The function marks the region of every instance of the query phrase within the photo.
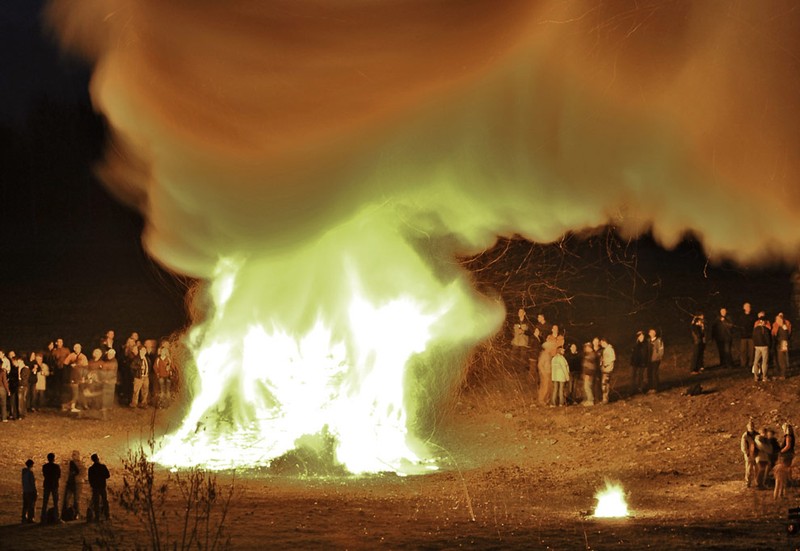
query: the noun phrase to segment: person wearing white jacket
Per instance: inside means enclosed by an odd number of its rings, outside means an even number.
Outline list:
[[[564,354],[564,347],[558,347],[551,361],[551,379],[553,383],[552,406],[566,406],[565,393],[566,384],[570,379],[569,367]]]

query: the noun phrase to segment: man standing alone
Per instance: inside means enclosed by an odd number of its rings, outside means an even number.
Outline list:
[[[107,468],[104,464],[100,463],[98,455],[95,453],[90,456],[93,463],[88,470],[88,478],[92,492],[91,503],[93,514],[93,519],[99,522],[101,511],[105,520],[109,520],[109,506],[107,497],[106,480],[111,477]]]
[[[59,521],[58,498],[59,484],[61,472],[60,466],[55,463],[55,454],[51,452],[47,456],[48,461],[42,468],[43,480],[43,503],[41,513],[41,522],[44,523],[47,521],[47,506],[51,493],[53,497],[54,521]]]

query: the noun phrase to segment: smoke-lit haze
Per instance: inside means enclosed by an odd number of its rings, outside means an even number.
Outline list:
[[[98,64],[91,92],[114,127],[125,158],[111,156],[107,182],[140,206],[149,219],[147,246],[161,261],[178,270],[207,277],[220,252],[240,244],[280,246],[309,236],[352,214],[355,204],[385,201],[412,205],[411,224],[431,213],[478,248],[488,246],[495,233],[517,231],[537,240],[552,239],[563,231],[613,221],[636,232],[654,222],[656,234],[671,242],[689,228],[701,235],[710,252],[757,258],[766,247],[796,254],[800,225],[792,223],[800,198],[797,183],[800,149],[800,11],[795,2],[644,2],[318,1],[231,2],[89,1],[55,3],[51,12],[65,44],[89,54]]]
[[[441,269],[450,254],[479,251],[492,245],[497,235],[522,234],[534,241],[551,241],[567,231],[613,223],[629,236],[650,230],[667,246],[691,231],[700,237],[710,255],[753,262],[776,256],[796,260],[800,240],[798,175],[800,167],[800,9],[794,1],[737,2],[649,1],[364,1],[63,0],[52,3],[48,15],[64,45],[89,57],[97,65],[90,89],[96,106],[107,116],[115,134],[102,174],[111,189],[140,208],[147,218],[146,246],[157,259],[177,271],[215,282],[229,274],[237,290],[247,281],[251,290],[221,292],[214,304],[222,328],[235,319],[248,326],[272,316],[294,332],[309,330],[319,316],[331,325],[332,340],[339,340],[337,322],[343,315],[340,285],[358,286],[375,305],[418,286],[419,275],[371,279],[370,265],[413,265],[420,260],[404,244],[439,255],[418,300],[460,278]],[[491,333],[501,318],[496,308],[473,297],[475,312],[443,315],[450,321],[468,316],[477,320],[448,339],[466,346]],[[347,236],[374,235],[367,245],[333,241],[330,249],[316,249],[338,231]],[[249,304],[260,284],[263,302]]]

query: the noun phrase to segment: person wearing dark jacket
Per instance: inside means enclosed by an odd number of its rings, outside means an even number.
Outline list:
[[[24,419],[27,414],[28,394],[31,391],[30,386],[30,376],[31,372],[29,368],[22,357],[18,357],[15,361],[15,365],[12,367],[12,371],[17,370],[18,376],[18,387],[17,396],[18,404],[17,408],[18,412],[18,419],[20,420]]]
[[[693,346],[693,351],[691,363],[691,374],[698,374],[704,370],[704,353],[706,340],[704,314],[698,314],[693,317],[691,327],[691,334]]]
[[[17,420],[19,419],[19,407],[18,396],[20,383],[19,376],[19,370],[16,364],[16,359],[12,352],[9,352],[9,357],[11,365],[10,371],[8,373],[9,400],[10,418]]]
[[[21,523],[34,523],[34,516],[35,504],[37,497],[35,478],[32,468],[34,463],[32,459],[28,459],[25,464],[26,465],[21,472],[21,477],[23,497],[22,518]]]
[[[7,402],[10,396],[10,390],[9,386],[8,375],[3,367],[0,365],[0,415],[4,423],[8,421],[8,417]],[[0,358],[4,357],[2,351],[0,351]]]
[[[728,317],[726,308],[721,308],[719,314],[712,327],[712,337],[717,345],[719,353],[720,367],[725,368],[732,367],[731,349],[733,336],[733,325]]]
[[[138,348],[136,357],[131,362],[131,370],[133,378],[133,385],[132,400],[129,406],[133,408],[137,407],[146,408],[149,396],[149,383],[150,379],[151,363],[148,357],[146,348],[142,346]],[[139,398],[141,394],[141,403],[139,403]]]
[[[741,333],[740,350],[740,366],[746,368],[752,366],[754,359],[754,347],[752,337],[752,333],[756,319],[756,315],[751,309],[751,304],[745,301],[739,320],[739,328]]]
[[[67,480],[64,495],[62,501],[62,511],[61,515],[62,519],[71,520],[79,519],[80,509],[80,500],[82,492],[84,471],[84,464],[81,459],[79,450],[73,450],[68,466]],[[65,518],[65,514],[70,506],[72,510],[71,518]]]
[[[649,362],[649,356],[648,343],[645,339],[644,331],[637,331],[636,338],[631,355],[631,364],[633,368],[633,392],[645,393],[644,382],[644,374]]]
[[[755,381],[759,381],[759,377],[766,381],[768,380],[767,373],[768,369],[769,349],[771,341],[770,325],[765,316],[764,311],[758,313],[758,318],[752,331],[752,335],[754,346],[754,362],[752,367],[752,371]]]
[[[107,521],[110,517],[109,506],[107,496],[107,481],[111,476],[106,466],[100,462],[98,455],[96,453],[91,456],[92,464],[88,470],[88,479],[92,491],[91,504],[94,520],[99,522],[101,513]]]
[[[55,454],[51,452],[47,456],[47,463],[42,467],[43,481],[43,503],[41,513],[41,522],[44,523],[47,521],[47,507],[50,495],[53,495],[53,505],[55,516],[55,520],[59,521],[59,511],[58,507],[59,491],[59,484],[61,473],[60,466],[55,461]]]
[[[565,354],[566,361],[569,367],[570,377],[568,384],[569,391],[568,400],[574,403],[578,403],[581,392],[581,376],[582,368],[581,363],[582,357],[578,349],[577,344],[571,343]]]

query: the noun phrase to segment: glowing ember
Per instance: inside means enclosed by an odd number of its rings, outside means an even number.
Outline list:
[[[297,447],[300,442],[333,443],[333,462],[352,473],[391,471],[403,474],[423,472],[435,468],[423,443],[409,433],[424,404],[444,383],[441,369],[448,359],[441,351],[463,349],[499,325],[503,311],[477,300],[462,276],[434,274],[413,248],[379,216],[367,213],[340,227],[307,248],[289,255],[221,261],[209,293],[214,305],[211,316],[187,335],[198,373],[192,406],[181,427],[169,437],[154,459],[168,466],[202,465],[212,469],[263,465]],[[406,384],[412,379],[420,384],[419,388]]]
[[[618,484],[613,484],[606,481],[606,487],[595,495],[597,501],[597,505],[595,509],[594,516],[598,518],[614,518],[627,517],[629,513],[623,488]]]

